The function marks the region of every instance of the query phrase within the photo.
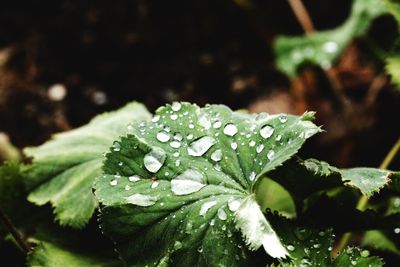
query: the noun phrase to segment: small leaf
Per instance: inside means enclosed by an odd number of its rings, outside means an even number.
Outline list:
[[[343,267],[348,266],[363,267],[379,267],[383,266],[383,263],[381,259],[375,256],[370,256],[370,252],[366,250],[362,250],[356,247],[347,247],[334,261],[332,265],[332,267]]]
[[[259,205],[255,200],[254,192],[258,178],[272,170],[294,155],[306,140],[321,129],[308,120],[313,119],[313,114],[308,113],[300,117],[281,114],[277,115],[260,114],[252,115],[234,112],[222,105],[210,105],[202,108],[186,103],[175,103],[158,109],[151,122],[134,125],[132,133],[119,142],[120,151],[110,151],[104,166],[105,175],[98,178],[95,185],[97,197],[104,206],[101,210],[101,219],[104,231],[116,241],[117,247],[127,265],[141,266],[145,265],[154,266],[161,262],[169,263],[174,266],[215,265],[237,266],[250,263],[253,259],[248,257],[249,252],[243,242],[242,234],[250,249],[256,249],[263,245],[266,251],[273,257],[283,257],[286,253],[275,232],[262,215]]]
[[[397,173],[385,170],[373,168],[358,168],[340,169],[329,165],[328,163],[314,159],[301,160],[300,158],[294,158],[286,163],[275,171],[268,174],[268,176],[285,187],[293,196],[299,199],[303,199],[313,193],[342,185],[345,185],[357,188],[365,195],[370,197],[390,182],[391,178],[398,177]]]
[[[325,69],[330,68],[334,62],[344,50],[353,38],[362,37],[367,31],[370,25],[375,18],[385,13],[386,10],[382,0],[354,0],[350,16],[341,26],[333,30],[321,31],[306,36],[294,37],[280,36],[276,41],[274,48],[277,58],[277,65],[278,69],[290,77],[294,77],[302,65],[311,64],[319,66]]]
[[[57,220],[63,225],[68,225],[74,227],[83,227],[91,217],[97,205],[96,201],[92,193],[92,186],[94,178],[100,174],[103,156],[114,140],[127,132],[127,124],[136,120],[147,120],[150,116],[142,104],[132,103],[119,110],[97,116],[89,124],[68,132],[55,135],[53,139],[38,147],[23,150],[27,156],[33,157],[33,164],[26,170],[27,184],[32,191],[29,196],[29,200],[38,205],[43,205],[49,202],[53,205]]]
[[[389,239],[382,231],[376,230],[366,231],[363,237],[362,245],[377,250],[383,251],[390,252],[399,256],[400,256],[400,250],[396,245],[396,243]]]
[[[117,259],[115,253],[109,253],[110,249],[107,241],[105,242],[101,238],[91,236],[90,233],[82,231],[78,232],[74,231],[70,231],[62,228],[47,224],[39,226],[37,231],[34,236],[30,238],[30,242],[36,245],[35,246],[34,250],[29,253],[27,257],[27,265],[34,267],[38,266],[43,267],[65,266],[72,267],[81,267],[85,266],[96,267],[123,267],[122,263]],[[93,248],[91,243],[94,243]]]

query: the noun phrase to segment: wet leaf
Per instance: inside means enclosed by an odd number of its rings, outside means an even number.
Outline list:
[[[56,217],[60,224],[75,227],[83,227],[91,217],[97,205],[97,201],[92,193],[93,179],[100,174],[103,156],[115,139],[127,132],[127,124],[133,121],[149,119],[150,115],[143,105],[136,103],[131,103],[119,110],[97,116],[89,124],[68,132],[55,135],[53,139],[38,147],[23,150],[27,156],[33,157],[33,162],[26,172],[26,183],[31,191],[28,200],[38,205],[52,204]]]
[[[255,250],[262,246],[271,257],[284,257],[287,253],[275,232],[263,215],[254,193],[259,177],[269,172],[293,156],[307,139],[321,130],[310,121],[314,114],[308,113],[300,117],[288,115],[248,114],[233,112],[227,107],[219,105],[210,105],[202,108],[186,103],[175,103],[158,109],[151,122],[136,123],[132,133],[122,138],[119,144],[120,150],[110,152],[104,165],[105,175],[99,177],[95,185],[96,194],[103,207],[101,211],[101,220],[104,231],[116,241],[117,247],[127,265],[136,266],[170,264],[174,266],[215,265],[237,266],[249,263],[248,249]]]

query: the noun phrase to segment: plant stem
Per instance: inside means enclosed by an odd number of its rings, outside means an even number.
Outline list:
[[[400,137],[395,144],[392,147],[382,162],[379,167],[381,169],[387,169],[390,164],[400,149]],[[350,233],[345,233],[342,237],[339,243],[339,244],[335,250],[334,254],[341,251],[346,247],[349,242],[352,235],[351,231]],[[357,204],[356,208],[361,211],[365,211],[366,208],[368,203],[368,198],[364,195],[362,195],[359,200]]]
[[[301,0],[288,0],[290,6],[303,29],[306,33],[307,34],[313,33],[315,30],[312,20],[307,11],[304,5]]]
[[[315,32],[315,28],[310,16],[306,8],[301,0],[288,0],[290,6],[297,19],[301,25],[304,31],[307,35],[311,34]],[[334,94],[337,99],[344,107],[348,107],[350,105],[350,101],[347,98],[343,92],[344,87],[337,74],[335,70],[332,67],[328,69],[323,69],[326,77],[332,89]]]
[[[30,247],[25,241],[21,235],[11,221],[8,216],[4,213],[2,209],[0,207],[0,220],[3,221],[4,224],[13,237],[20,247],[25,254],[28,254],[29,250],[30,252]]]

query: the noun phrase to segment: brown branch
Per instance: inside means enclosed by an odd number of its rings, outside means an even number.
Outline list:
[[[306,34],[311,34],[315,32],[315,28],[310,16],[306,8],[301,0],[288,0],[290,6],[298,21],[301,25],[303,29]],[[349,106],[350,103],[346,96],[343,94],[344,87],[337,74],[335,70],[332,67],[328,69],[324,69],[324,72],[332,88],[336,98],[338,99],[343,106]]]
[[[387,82],[387,77],[385,74],[381,74],[377,76],[376,76],[371,83],[364,100],[367,106],[371,106],[375,101],[381,89],[383,89]]]
[[[301,0],[288,0],[289,4],[295,15],[302,27],[304,31],[308,34],[315,32],[315,28],[311,18],[308,13],[304,5]]]
[[[3,221],[4,224],[13,237],[25,254],[28,254],[30,250],[30,246],[29,245],[23,238],[7,215],[5,214],[1,208],[0,209],[0,220]]]

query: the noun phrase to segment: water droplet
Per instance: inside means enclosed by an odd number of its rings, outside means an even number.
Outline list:
[[[180,165],[180,161],[178,158],[175,162],[175,166],[179,167]]]
[[[159,186],[159,182],[155,181],[151,184],[151,188],[153,189],[158,187]]]
[[[183,246],[181,242],[179,241],[175,241],[174,245],[174,249],[177,250],[181,249]]]
[[[282,135],[280,134],[278,135],[277,135],[275,140],[278,141],[280,141],[282,137]]]
[[[207,130],[211,128],[211,122],[208,117],[204,116],[201,116],[198,121],[199,125],[200,125],[205,129]]]
[[[117,180],[114,180],[110,181],[110,183],[111,186],[115,186],[119,183],[118,182]]]
[[[208,210],[217,204],[217,201],[208,201],[210,202],[206,202],[202,204],[200,211],[200,216],[204,216],[204,218]]]
[[[133,176],[129,176],[128,179],[129,181],[134,182],[139,181],[141,178],[137,175],[131,175]]]
[[[181,174],[175,178],[171,180],[171,189],[175,195],[185,195],[193,193],[198,191],[204,187],[205,183],[203,174],[198,171],[191,169],[187,169],[189,170],[186,170]]]
[[[337,51],[339,47],[337,43],[333,41],[329,41],[323,44],[323,50],[328,53],[333,53],[337,52]]]
[[[332,249],[332,246],[329,246],[328,249],[328,251],[332,251],[333,247]]]
[[[159,121],[160,120],[160,116],[159,115],[155,115],[152,119],[152,123],[153,121],[154,123]]]
[[[270,125],[266,125],[262,127],[259,132],[260,132],[260,134],[263,138],[267,138],[271,137],[274,132],[274,128]]]
[[[128,185],[126,185],[125,188],[126,191],[129,191],[130,190],[130,186]]]
[[[120,143],[116,141],[113,143],[113,151],[117,151],[116,152],[120,151],[121,147],[120,148]]]
[[[249,142],[249,145],[250,147],[254,147],[256,143],[253,139],[252,141]]]
[[[178,152],[174,152],[173,155],[175,157],[179,157],[180,155],[180,153]]]
[[[295,248],[292,244],[288,244],[290,245],[287,245],[287,249],[290,251],[294,251],[295,249]]]
[[[294,232],[296,236],[299,240],[303,241],[309,238],[311,234],[312,234],[310,230],[305,228],[301,228],[297,227],[294,231]]]
[[[182,145],[181,144],[179,141],[173,140],[175,141],[170,142],[170,146],[173,148],[178,148]]]
[[[225,132],[223,133],[229,136],[234,136],[238,131],[237,127],[233,124],[227,124],[224,128],[223,132]]]
[[[215,121],[213,125],[213,128],[217,129],[221,127],[222,126],[222,122],[220,121]]]
[[[287,121],[288,119],[286,115],[282,115],[279,117],[279,121],[282,123],[288,122]]]
[[[174,139],[178,141],[182,141],[183,140],[183,136],[179,133],[177,133],[174,135]]]
[[[195,128],[193,127],[195,126],[191,123],[187,126],[191,129]]]
[[[187,137],[188,140],[192,140],[194,136],[192,135],[194,134],[188,134]]]
[[[209,226],[214,226],[215,224],[215,219],[212,219],[209,224],[211,225]]]
[[[369,257],[370,253],[368,250],[364,250],[359,254],[363,257]]]
[[[322,246],[318,243],[314,244],[313,247],[317,249],[321,247]]]
[[[234,212],[238,210],[240,206],[240,201],[236,200],[232,200],[228,202],[228,207],[230,211]]]
[[[265,145],[261,144],[256,147],[256,151],[257,153],[261,153],[264,148],[264,146]]]
[[[170,119],[174,121],[178,118],[178,115],[176,114],[172,114],[171,116],[170,114]]]
[[[142,206],[150,206],[154,205],[157,201],[158,200],[158,196],[145,195],[143,194],[137,193],[125,198],[126,203],[135,204],[133,205]]]
[[[400,232],[400,228],[395,228],[394,231],[394,233],[399,234]]]
[[[232,143],[231,144],[231,148],[234,150],[236,150],[238,146],[236,142]]]
[[[196,250],[200,253],[204,252],[203,251],[203,248],[201,247],[200,247]]]
[[[250,181],[254,181],[255,177],[256,179],[256,174],[254,171],[250,173],[249,178]]]
[[[357,263],[357,261],[355,260],[351,260],[351,263],[354,267]]]
[[[218,209],[217,214],[217,215],[219,219],[224,221],[225,220],[227,219],[227,215],[223,208],[222,207]]]
[[[146,169],[150,172],[155,173],[162,167],[165,161],[166,157],[166,153],[160,148],[154,148],[154,149],[144,156],[144,165]]]
[[[172,106],[171,107],[172,110],[175,111],[179,111],[180,110],[182,105],[180,104],[182,103],[177,102],[173,102]]]
[[[157,140],[163,143],[164,143],[170,140],[170,136],[166,133],[164,132],[158,132],[156,136]]]
[[[267,157],[269,160],[272,160],[275,155],[275,152],[272,150],[270,150],[269,152],[268,150]]]
[[[123,162],[119,162],[118,165],[118,166],[122,166],[123,164]]]
[[[220,149],[218,149],[214,151],[211,155],[211,159],[216,162],[220,161],[222,158],[222,150]]]
[[[207,152],[216,142],[216,140],[212,137],[208,136],[204,136],[191,143],[189,147],[187,149],[189,155],[194,156],[201,156]]]

